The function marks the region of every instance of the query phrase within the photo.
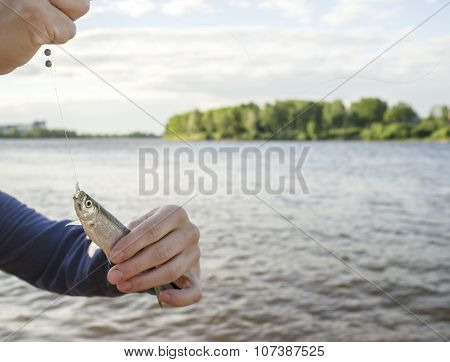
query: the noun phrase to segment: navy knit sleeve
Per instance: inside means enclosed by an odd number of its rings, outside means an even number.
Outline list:
[[[109,297],[123,295],[115,287],[107,282],[106,276],[110,266],[106,258],[101,250],[97,250],[91,258],[88,253],[88,249],[91,242],[86,237],[84,231],[81,227],[65,227],[68,221],[64,220],[59,222],[53,221],[34,211],[7,194],[0,192],[0,270],[14,275],[39,288],[61,294],[66,294],[76,296],[105,296]]]

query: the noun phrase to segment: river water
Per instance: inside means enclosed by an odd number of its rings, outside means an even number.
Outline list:
[[[296,341],[405,341],[409,340],[428,341],[441,340],[433,330],[408,313],[358,274],[373,282],[445,337],[450,338],[450,145],[418,142],[365,143],[361,142],[274,142],[263,147],[277,147],[282,149],[311,147],[302,171],[310,193],[299,190],[274,195],[262,190],[256,197],[237,191],[230,194],[219,191],[211,195],[181,195],[159,192],[155,195],[139,195],[139,148],[176,150],[184,144],[141,139],[70,140],[78,176],[83,187],[121,220],[128,222],[155,207],[169,203],[183,204],[201,231],[203,299],[196,305],[180,309],[159,309],[153,297],[135,294],[113,299],[103,298],[65,297],[54,302],[56,295],[39,290],[12,276],[0,272],[0,338],[4,338],[53,303],[51,307],[25,326],[13,339],[27,341]],[[11,194],[51,218],[74,218],[71,196],[74,190],[73,171],[64,140],[0,140],[0,189]],[[257,146],[258,142],[193,142],[193,149],[229,147],[241,148]],[[220,183],[234,181],[224,180],[227,168],[220,156],[214,170]],[[317,242],[335,254],[337,258],[320,246]]]

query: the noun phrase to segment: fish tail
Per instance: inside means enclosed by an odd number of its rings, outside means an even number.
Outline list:
[[[160,288],[159,286],[154,288],[157,299],[159,304],[162,309],[163,307],[163,306],[162,302],[160,298],[161,286]]]

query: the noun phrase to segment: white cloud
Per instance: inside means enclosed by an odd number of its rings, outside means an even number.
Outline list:
[[[323,16],[323,20],[327,23],[331,25],[337,26],[350,23],[356,20],[359,20],[365,23],[372,21],[378,21],[393,15],[398,12],[399,8],[397,6],[398,1],[393,0],[389,1],[385,0],[369,0],[365,1],[343,0],[339,0],[334,7],[332,7],[330,11]]]
[[[311,11],[310,4],[305,0],[265,0],[260,2],[259,6],[264,9],[268,9],[279,10],[284,16],[297,18],[301,22],[305,23],[309,23],[311,19]]]
[[[152,0],[96,0],[94,4],[91,6],[91,10],[92,14],[98,13],[109,12],[113,12],[123,14],[136,18],[141,16],[147,13],[154,11],[156,8],[155,2]]]
[[[125,15],[136,18],[140,17],[151,12],[158,11],[165,15],[172,16],[181,16],[191,12],[207,13],[211,13],[215,10],[208,0],[97,0],[91,4],[91,10],[87,16],[91,17],[97,13],[114,13],[122,15]]]
[[[197,107],[206,108],[253,100],[259,102],[290,97],[312,99],[319,99],[345,77],[364,65],[388,43],[402,34],[368,26],[361,30],[351,30],[339,33],[322,28],[301,27],[292,29],[254,26],[250,27],[227,27],[220,29],[208,27],[186,28],[107,29],[83,32],[64,47],[87,65],[163,121],[174,113]],[[406,81],[427,73],[435,67],[434,73],[419,82],[398,86],[358,78],[351,81],[331,98],[355,99],[367,95],[379,96],[391,101],[402,99],[410,102],[421,111],[426,111],[432,104],[449,102],[445,86],[450,83],[450,72],[445,61],[438,63],[444,51],[450,47],[450,35],[432,38],[414,38],[402,43],[370,67],[362,75],[388,81]],[[54,73],[63,105],[63,110],[71,128],[92,132],[126,132],[132,130],[162,131],[158,125],[53,46]],[[39,53],[29,64],[10,75],[0,78],[0,121],[23,121],[36,118],[47,118],[53,128],[59,126],[53,91],[48,70],[43,65],[46,57]]]
[[[184,15],[189,12],[195,12],[210,13],[214,11],[213,7],[204,0],[168,0],[163,2],[161,6],[161,12],[164,14],[174,16],[180,16]]]
[[[240,8],[249,8],[251,5],[251,1],[249,0],[229,0],[231,6],[234,6]]]

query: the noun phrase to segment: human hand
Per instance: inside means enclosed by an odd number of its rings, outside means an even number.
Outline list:
[[[111,261],[116,264],[108,273],[108,282],[116,285],[119,291],[126,293],[144,291],[159,286],[173,282],[179,286],[180,290],[172,289],[161,291],[160,298],[165,303],[176,307],[186,306],[197,302],[201,299],[200,268],[199,230],[189,219],[185,210],[178,206],[169,205],[153,210],[139,219],[130,224],[131,232],[116,243],[110,256]]]
[[[63,44],[75,36],[76,28],[74,21],[89,12],[90,0],[0,0],[0,74],[6,74],[23,65],[29,61],[39,49],[41,45],[48,44]]]

